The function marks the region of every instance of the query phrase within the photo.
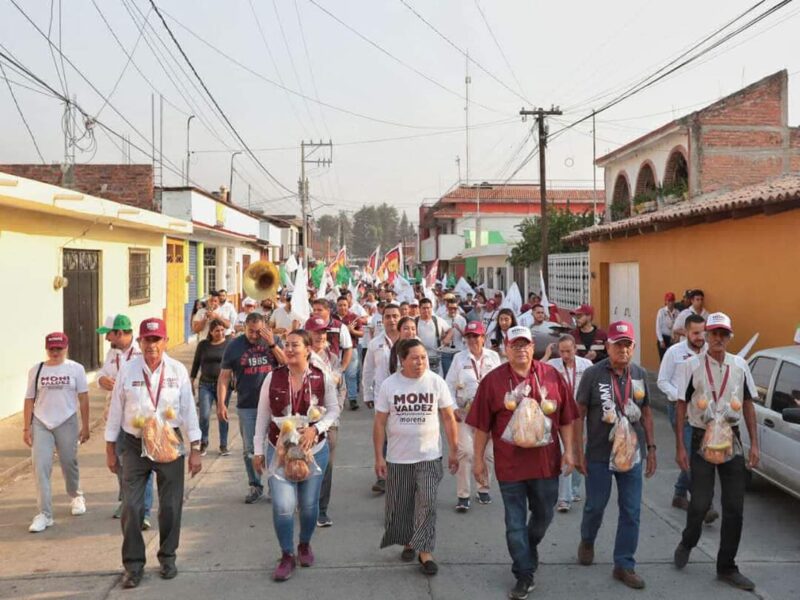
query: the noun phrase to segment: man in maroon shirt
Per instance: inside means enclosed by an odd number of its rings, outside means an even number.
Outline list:
[[[495,469],[505,509],[506,537],[508,549],[513,562],[512,571],[517,580],[508,597],[517,600],[524,600],[534,586],[534,574],[538,566],[538,547],[552,519],[558,495],[558,476],[572,472],[574,465],[573,438],[573,423],[579,414],[574,399],[556,370],[543,362],[533,360],[534,346],[530,328],[518,326],[509,329],[506,349],[509,361],[490,372],[481,382],[465,423],[475,427],[473,472],[478,482],[486,481],[487,476],[484,452],[491,435],[494,446]],[[534,448],[523,448],[500,439],[514,412],[505,407],[504,397],[526,379],[531,387],[530,396],[541,403],[542,394],[557,403],[557,409],[550,415],[552,440],[548,445]],[[559,443],[559,433],[564,447],[563,457]]]

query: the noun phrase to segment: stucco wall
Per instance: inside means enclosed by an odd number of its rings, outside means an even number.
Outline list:
[[[53,279],[58,274],[62,258],[61,247],[101,251],[99,312],[98,319],[101,323],[106,314],[124,313],[129,315],[135,327],[145,318],[155,316],[162,317],[166,304],[164,235],[120,227],[109,230],[106,224],[93,225],[86,231],[92,222],[4,207],[0,209],[0,269],[4,291],[0,296],[0,314],[5,315],[5,334],[7,341],[0,362],[0,418],[22,410],[28,369],[35,363],[44,359],[44,336],[51,331],[63,330],[63,293],[53,289]],[[134,306],[128,306],[128,248],[150,248],[151,280],[150,303]],[[105,355],[109,345],[103,341],[101,356]]]
[[[640,335],[642,363],[654,371],[659,365],[655,334],[655,316],[666,291],[674,291],[679,297],[685,289],[696,287],[704,289],[708,311],[724,311],[731,316],[736,333],[730,348],[736,353],[755,332],[761,333],[755,349],[791,344],[797,324],[800,305],[800,281],[797,277],[800,251],[797,240],[800,230],[800,209],[771,216],[760,215],[734,220],[728,219],[714,223],[673,229],[662,232],[590,244],[591,294],[598,318],[603,326],[608,325],[608,264],[618,262],[639,262],[640,311],[641,329]]]

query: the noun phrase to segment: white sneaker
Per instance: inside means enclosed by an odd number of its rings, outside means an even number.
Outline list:
[[[86,513],[86,507],[84,498],[81,494],[72,499],[71,504],[71,514],[74,516],[82,515]]]
[[[48,527],[52,526],[54,523],[52,517],[49,517],[43,513],[38,513],[34,518],[29,528],[29,532],[35,533],[44,531]]]

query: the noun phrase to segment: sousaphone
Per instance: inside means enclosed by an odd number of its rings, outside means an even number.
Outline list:
[[[243,278],[243,288],[246,295],[256,300],[261,301],[268,298],[272,299],[276,298],[280,282],[279,270],[274,263],[264,260],[253,262],[245,271]]]

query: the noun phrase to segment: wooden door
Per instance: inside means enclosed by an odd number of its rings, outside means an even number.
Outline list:
[[[99,324],[99,273],[100,251],[63,249],[63,274],[69,281],[68,286],[63,289],[63,315],[64,331],[70,340],[69,358],[82,364],[87,371],[97,369],[100,365],[99,346],[100,338],[96,331]]]
[[[639,319],[639,263],[632,262],[630,263],[611,263],[609,269],[609,323],[621,320],[627,321],[633,324],[637,342],[634,353],[634,362],[640,363],[640,350],[642,335]]]
[[[184,343],[184,306],[185,302],[184,245],[182,241],[167,241],[167,296],[166,319],[167,332],[169,337],[168,348]]]

